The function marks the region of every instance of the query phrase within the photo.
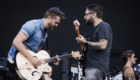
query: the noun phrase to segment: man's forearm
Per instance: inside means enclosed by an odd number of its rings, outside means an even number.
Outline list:
[[[13,43],[14,47],[21,53],[29,59],[32,59],[32,55],[30,54],[29,53],[23,43],[19,41],[14,40]]]
[[[89,44],[87,45],[97,50],[104,50],[106,48],[108,41],[105,39],[100,39],[99,42],[91,42],[89,41],[85,43]]]
[[[99,50],[103,49],[101,47],[101,43],[99,42],[92,42],[88,41],[88,46],[89,46],[95,49]]]

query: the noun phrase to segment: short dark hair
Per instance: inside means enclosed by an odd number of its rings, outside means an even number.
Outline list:
[[[92,13],[96,12],[94,13],[96,13],[98,18],[102,18],[103,13],[103,9],[102,6],[95,4],[91,4],[85,9],[87,9]]]
[[[61,11],[60,11],[58,7],[53,7],[49,9],[48,9],[45,14],[44,17],[44,18],[48,18],[46,17],[51,16],[51,18],[56,19],[56,16],[58,16],[62,19],[65,19],[65,15],[64,17],[65,13],[64,13]]]
[[[135,53],[131,50],[128,50],[124,52],[123,55],[123,62],[125,65],[128,59],[129,58]]]

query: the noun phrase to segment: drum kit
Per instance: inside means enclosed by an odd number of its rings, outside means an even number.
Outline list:
[[[117,75],[111,77],[111,75],[108,79],[108,75],[106,79],[107,80],[123,80],[122,77],[122,71],[118,70],[119,71]],[[134,68],[134,72],[139,76],[140,79],[140,64],[136,64],[135,66],[134,64],[133,70]]]
[[[116,69],[106,75],[106,79],[104,80],[123,80],[122,77],[122,72],[120,68],[116,66],[113,67]],[[114,76],[111,75],[114,73],[116,72],[118,73]]]
[[[106,79],[104,80],[124,80],[122,78],[122,74],[123,74],[120,68],[115,65],[114,67],[115,69],[111,72],[110,72],[106,75]],[[114,57],[119,56],[123,53],[120,51],[115,49],[111,49],[110,56],[110,57]],[[79,67],[79,63],[77,66],[77,68],[75,67],[74,69],[72,66],[71,71],[71,72],[78,73],[80,72],[79,71],[83,72],[81,70],[83,69]],[[136,64],[133,68],[134,68],[134,70],[139,76],[140,78],[140,64]],[[74,80],[85,80],[85,79],[82,75],[82,79],[77,79],[79,78],[75,79],[71,79]],[[111,75],[114,73],[116,73],[117,71],[117,74],[113,76]],[[78,71],[78,72],[74,72],[77,71]],[[82,72],[82,74],[83,74],[83,73]],[[77,76],[78,78],[78,75]],[[79,76],[80,76],[80,75],[79,74]]]

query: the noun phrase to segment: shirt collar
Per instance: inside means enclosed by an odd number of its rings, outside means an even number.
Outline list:
[[[43,20],[44,19],[41,19],[41,23],[40,26],[41,24],[40,29],[44,30],[43,29],[44,27]]]
[[[44,30],[44,23],[43,19],[39,20],[41,21],[41,22],[40,26],[41,24],[40,29],[44,32],[43,28]],[[46,29],[45,37],[49,36],[47,35],[47,31]]]

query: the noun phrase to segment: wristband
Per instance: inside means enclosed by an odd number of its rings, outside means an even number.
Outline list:
[[[85,46],[88,46],[88,41],[86,41]]]

